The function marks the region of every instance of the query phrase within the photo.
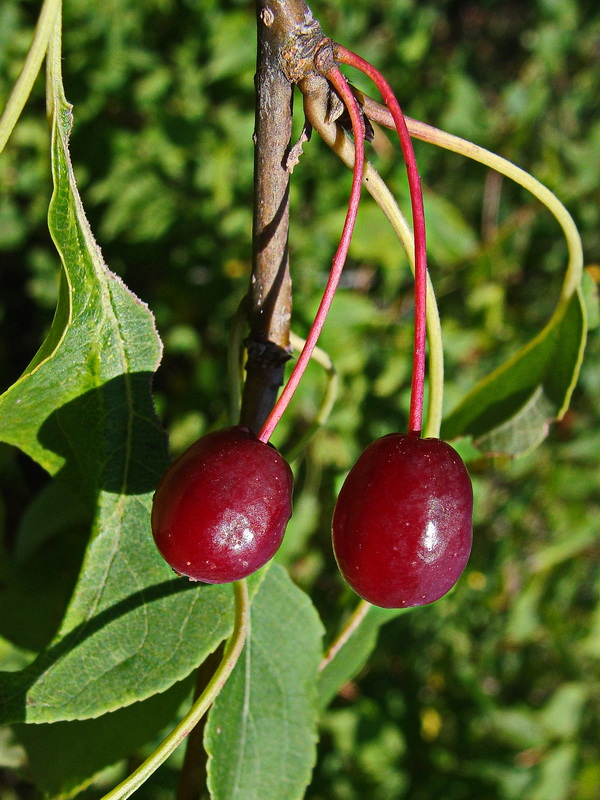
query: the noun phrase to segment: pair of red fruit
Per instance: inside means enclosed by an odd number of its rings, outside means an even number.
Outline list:
[[[277,553],[292,511],[293,475],[287,462],[268,441],[296,388],[311,355],[333,299],[348,250],[358,206],[364,166],[364,119],[353,92],[336,63],[348,63],[372,77],[394,119],[407,166],[415,233],[415,335],[409,433],[392,433],[374,442],[364,451],[346,478],[337,501],[332,522],[333,549],[341,573],[357,595],[381,607],[398,608],[422,605],[438,600],[454,586],[468,561],[472,540],[472,487],[466,467],[454,448],[437,438],[421,438],[425,353],[425,308],[426,286],[425,226],[420,180],[405,120],[392,90],[379,73],[361,58],[326,38],[314,58],[318,70],[338,94],[351,116],[355,152],[352,188],[346,220],[325,293],[305,345],[281,395],[258,436],[240,425],[212,433],[195,442],[164,474],[154,495],[151,530],[160,553],[177,573],[210,584],[241,580],[267,563]]]

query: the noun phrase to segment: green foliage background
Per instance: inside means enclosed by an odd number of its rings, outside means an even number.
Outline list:
[[[369,666],[337,696],[323,717],[318,764],[307,796],[313,800],[471,799],[590,800],[600,794],[600,546],[598,334],[594,328],[572,409],[538,450],[517,462],[470,463],[477,498],[474,556],[456,591],[433,606],[405,614],[384,627]],[[153,311],[166,349],[155,383],[157,407],[176,454],[203,432],[224,422],[227,403],[226,350],[229,321],[246,288],[249,271],[252,176],[254,9],[249,2],[72,0],[64,6],[64,69],[67,98],[75,105],[71,152],[86,211],[107,263]],[[535,174],[563,199],[580,227],[591,276],[600,276],[600,14],[593,0],[452,2],[333,0],[312,5],[326,32],[374,62],[394,86],[405,112],[497,151]],[[375,436],[406,427],[410,375],[411,281],[404,259],[376,209],[367,201],[361,211],[345,281],[321,340],[341,376],[342,392],[330,420],[296,465],[298,491],[294,517],[280,559],[317,606],[330,637],[354,600],[338,577],[329,547],[329,522],[337,488],[356,456]],[[555,222],[516,187],[502,184],[497,218],[482,211],[493,207],[498,188],[482,167],[418,143],[430,226],[431,269],[440,304],[447,364],[447,410],[480,378],[539,330],[555,307],[566,251]],[[24,370],[51,323],[58,292],[58,259],[46,229],[51,182],[41,80],[0,161],[0,388],[5,390]],[[291,251],[295,294],[294,329],[306,332],[339,235],[350,177],[316,136],[293,174]],[[2,589],[3,636],[12,625],[23,648],[35,650],[54,635],[79,568],[83,533],[72,524],[26,561],[19,579],[30,587],[29,606],[16,608]],[[0,447],[2,547],[9,553],[20,519],[49,479],[18,450]],[[39,4],[4,0],[0,7],[0,101],[4,102],[29,45]],[[276,441],[284,449],[310,424],[322,392],[323,376],[312,366]],[[406,195],[403,165],[383,148],[376,162],[400,198]],[[139,793],[148,798],[171,797],[177,759]],[[31,789],[8,772],[2,797],[27,796]],[[19,747],[0,747],[3,766],[17,767],[23,754]]]

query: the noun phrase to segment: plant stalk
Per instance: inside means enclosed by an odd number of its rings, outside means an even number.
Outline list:
[[[253,260],[249,299],[248,317],[250,332],[246,342],[248,354],[246,368],[247,374],[242,399],[241,422],[255,432],[259,431],[273,406],[284,377],[285,365],[291,354],[289,338],[292,302],[288,247],[290,174],[287,165],[292,127],[293,79],[284,68],[284,52],[295,52],[300,41],[308,35],[317,24],[305,3],[300,0],[257,0],[257,70],[256,75],[255,160],[253,232]]]
[[[210,707],[232,672],[245,644],[249,622],[250,605],[246,580],[232,583],[235,600],[235,614],[233,631],[228,641],[220,664],[205,688],[185,716],[157,748],[135,771],[116,787],[105,795],[101,800],[124,800],[133,794],[175,750],[189,735]]]
[[[49,43],[55,29],[57,17],[60,18],[61,6],[60,0],[45,0],[40,13],[31,45],[21,72],[13,88],[0,118],[0,153],[2,152],[19,118],[32,89],[47,51]]]

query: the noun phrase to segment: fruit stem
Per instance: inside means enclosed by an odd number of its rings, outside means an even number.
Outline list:
[[[361,600],[356,607],[335,640],[331,644],[325,653],[321,662],[318,668],[318,672],[322,672],[336,656],[360,626],[372,606],[367,600]]]
[[[16,81],[0,118],[0,153],[2,152],[20,116],[39,73],[51,39],[60,24],[61,4],[60,0],[45,0],[40,11],[34,35],[21,71]]]
[[[426,323],[428,347],[428,371],[429,387],[427,420],[423,428],[423,437],[439,437],[442,416],[444,372],[442,338],[440,320],[435,295],[431,281],[428,274],[427,285]],[[303,83],[298,85],[304,96],[304,110],[307,120],[323,140],[343,162],[352,170],[354,162],[354,148],[348,136],[340,135],[339,125],[329,117],[329,100],[326,87]],[[390,223],[406,254],[413,274],[415,270],[414,255],[414,239],[413,232],[401,211],[389,188],[371,163],[366,160],[363,175],[363,183]],[[370,109],[366,102],[374,103],[359,92],[358,98],[366,118],[370,118]],[[395,129],[391,115],[385,106],[381,106],[392,122],[391,128]]]
[[[331,269],[322,299],[300,355],[282,392],[257,437],[262,442],[268,442],[273,432],[289,403],[301,379],[315,347],[333,300],[347,256],[357,214],[363,175],[364,161],[364,122],[357,102],[346,80],[337,66],[334,64],[323,71],[323,75],[331,83],[346,107],[350,115],[355,147],[355,159],[351,189],[346,217],[340,241],[332,262]]]
[[[376,85],[385,104],[391,113],[400,142],[406,165],[412,208],[415,248],[415,324],[413,354],[413,368],[409,417],[409,432],[420,436],[422,427],[425,368],[427,271],[425,222],[421,183],[413,147],[404,116],[394,92],[379,71],[368,62],[339,44],[334,44],[335,57],[341,62],[357,69],[367,75]]]
[[[128,797],[136,791],[175,750],[186,738],[210,707],[225,684],[237,662],[245,643],[249,625],[249,598],[246,580],[233,583],[235,609],[234,626],[221,662],[204,690],[181,721],[150,756],[126,779],[102,798],[102,800],[121,800]]]

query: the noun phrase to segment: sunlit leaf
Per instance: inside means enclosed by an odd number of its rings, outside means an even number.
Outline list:
[[[175,578],[154,547],[149,526],[151,496],[167,460],[165,436],[157,424],[150,395],[150,379],[160,360],[160,344],[150,312],[106,267],[85,218],[67,149],[72,117],[60,85],[55,85],[52,142],[53,195],[49,212],[49,226],[62,262],[61,294],[55,319],[47,339],[19,381],[0,398],[0,437],[25,452],[72,488],[93,518],[92,534],[75,591],[56,638],[25,671],[0,674],[1,721],[49,722],[93,717],[148,697],[185,677],[228,633],[231,627],[232,595],[230,587],[197,587]]]
[[[547,730],[555,737],[565,739],[576,737],[580,726],[581,718],[588,696],[588,692],[585,683],[566,683],[558,688],[546,705],[540,712],[541,721]]]
[[[446,417],[442,425],[441,435],[448,439],[470,435],[478,449],[487,454],[504,454],[514,456],[525,453],[535,447],[546,435],[551,422],[562,417],[567,407],[579,373],[586,336],[586,319],[581,293],[578,289],[559,309],[542,333],[471,391],[460,405]]]
[[[531,748],[544,746],[548,740],[548,735],[543,726],[539,721],[536,714],[526,707],[518,708],[516,707],[510,710],[500,709],[492,711],[487,718],[487,724],[493,739],[514,748]]]
[[[568,743],[552,748],[545,757],[540,766],[540,774],[532,792],[527,796],[532,800],[562,800],[569,795],[576,768],[578,751],[575,743]]]

